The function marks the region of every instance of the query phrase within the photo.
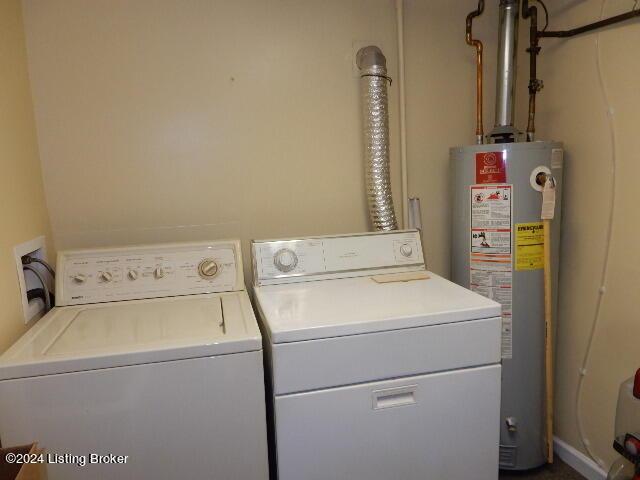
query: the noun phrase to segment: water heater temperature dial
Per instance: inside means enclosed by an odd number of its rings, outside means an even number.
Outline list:
[[[201,261],[198,266],[198,272],[201,277],[205,279],[211,279],[215,277],[219,273],[220,269],[218,265],[215,260],[209,258]]]
[[[287,273],[295,269],[298,263],[298,258],[295,252],[288,248],[284,248],[279,250],[275,253],[273,259],[274,265],[280,272]]]

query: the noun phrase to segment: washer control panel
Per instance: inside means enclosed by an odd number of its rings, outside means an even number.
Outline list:
[[[71,305],[195,294],[244,290],[244,284],[240,245],[239,241],[208,242],[169,244],[88,250],[65,251],[58,253],[56,287],[57,305]]]
[[[419,231],[412,230],[305,238],[299,239],[254,241],[252,245],[254,280],[255,285],[264,285],[326,279],[421,270],[425,269]]]

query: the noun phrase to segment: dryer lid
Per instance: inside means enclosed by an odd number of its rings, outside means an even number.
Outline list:
[[[261,349],[261,338],[245,291],[230,294],[183,297],[57,308],[45,317],[0,358],[0,379],[77,371],[234,353]]]
[[[282,343],[370,333],[476,320],[500,316],[501,312],[500,304],[470,291],[428,271],[428,279],[403,282],[377,283],[370,277],[348,278],[256,287],[256,299],[263,321],[272,343]]]

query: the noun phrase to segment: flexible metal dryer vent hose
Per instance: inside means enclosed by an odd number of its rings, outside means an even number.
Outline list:
[[[366,186],[369,214],[372,225],[375,230],[394,230],[398,228],[393,202],[390,175],[389,142],[389,124],[387,82],[390,82],[386,68],[386,59],[380,49],[374,46],[367,46],[358,51],[356,61],[361,73],[361,88],[363,115],[366,170]]]

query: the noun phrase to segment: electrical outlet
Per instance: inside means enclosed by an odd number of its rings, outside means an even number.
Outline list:
[[[27,323],[33,319],[45,313],[45,302],[38,298],[28,301],[27,292],[32,289],[43,287],[39,279],[34,273],[23,268],[22,258],[27,255],[46,261],[46,257],[45,236],[39,237],[14,247],[14,253],[24,318],[24,322]],[[37,263],[32,263],[31,266],[37,270],[45,281],[45,286],[49,291],[53,291],[53,283],[51,278],[45,267]]]

